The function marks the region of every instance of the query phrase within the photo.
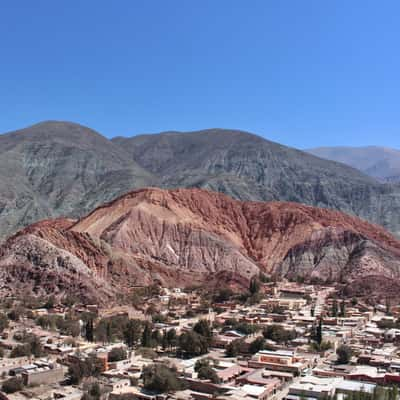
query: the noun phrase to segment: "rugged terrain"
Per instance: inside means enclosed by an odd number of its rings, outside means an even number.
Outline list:
[[[134,286],[156,282],[168,286],[187,286],[206,283],[210,285],[221,283],[237,286],[247,287],[250,279],[261,272],[277,277],[313,279],[333,283],[337,282],[352,288],[353,293],[362,292],[377,275],[383,284],[373,290],[377,296],[398,290],[400,279],[400,242],[382,228],[339,212],[287,202],[241,202],[219,193],[196,189],[163,190],[159,189],[142,189],[130,193],[100,207],[78,221],[63,219],[47,220],[29,226],[7,240],[0,250],[0,293],[5,294],[32,291],[36,293],[76,294],[85,300],[107,301],[125,297]]]
[[[400,182],[400,151],[395,149],[377,146],[355,147],[337,146],[339,147],[321,147],[307,150],[309,153],[325,159],[331,160],[343,163],[358,169],[368,175],[385,182]]]
[[[216,129],[187,133],[173,132],[109,140],[92,130],[74,123],[50,121],[0,136],[0,238],[5,238],[19,229],[41,219],[62,216],[78,218],[99,205],[136,188],[154,186],[163,188],[196,187],[222,192],[241,200],[290,201],[340,210],[381,225],[396,235],[400,235],[400,185],[383,184],[348,166],[316,157],[304,152],[274,143],[252,134],[240,131]]]

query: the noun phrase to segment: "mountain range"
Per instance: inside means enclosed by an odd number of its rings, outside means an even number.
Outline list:
[[[43,295],[76,296],[83,301],[101,304],[126,301],[135,287],[157,283],[166,286],[189,286],[206,284],[208,288],[228,286],[233,287],[248,287],[250,280],[262,272],[276,278],[315,280],[326,283],[339,283],[346,294],[383,299],[388,297],[398,298],[400,286],[400,242],[382,228],[340,212],[287,202],[240,202],[220,193],[197,189],[164,190],[152,188],[133,191],[99,207],[78,220],[62,218],[42,221],[29,226],[9,238],[0,248],[0,296],[30,293]]]
[[[355,147],[337,146],[339,147],[323,147],[308,149],[307,152],[322,158],[343,163],[353,167],[383,182],[400,182],[400,150],[384,147],[375,146]]]
[[[150,186],[164,188],[202,188],[224,193],[240,200],[274,201],[278,200],[294,202],[343,211],[384,227],[400,237],[400,184],[383,183],[355,169],[340,163],[322,159],[302,151],[283,146],[246,132],[234,130],[212,129],[188,133],[172,132],[150,135],[141,135],[130,138],[119,137],[109,140],[91,129],[72,122],[48,121],[0,136],[0,232],[3,239],[20,229],[41,219],[60,217],[79,218],[98,206],[134,189]]]

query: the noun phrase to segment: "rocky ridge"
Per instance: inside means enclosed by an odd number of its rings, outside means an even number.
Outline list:
[[[76,221],[65,219],[46,220],[29,226],[8,239],[0,249],[0,292],[4,295],[26,291],[37,293],[75,294],[87,301],[116,301],[128,296],[134,286],[157,283],[167,286],[184,286],[223,283],[235,287],[247,287],[250,279],[261,271],[272,276],[337,283],[349,288],[355,293],[362,293],[377,275],[382,284],[374,288],[374,294],[379,297],[391,290],[395,294],[400,282],[400,242],[382,228],[340,212],[286,202],[241,202],[222,194],[198,189],[163,190],[151,188],[133,191],[99,207],[86,216]]]

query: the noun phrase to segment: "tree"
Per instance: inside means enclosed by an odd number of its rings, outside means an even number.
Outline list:
[[[236,339],[229,343],[227,347],[226,348],[225,353],[227,357],[236,357],[240,352],[243,345],[243,340],[241,339]]]
[[[146,323],[143,330],[141,344],[144,347],[153,347],[152,332],[151,325],[148,323]]]
[[[115,362],[119,361],[124,360],[127,358],[127,353],[125,349],[121,347],[115,347],[117,348],[113,348],[108,354],[108,361],[111,362]]]
[[[202,366],[197,372],[198,372],[198,378],[204,380],[209,380],[214,383],[219,383],[220,381],[220,379],[217,374],[215,370],[209,365],[210,364]]]
[[[40,357],[43,356],[44,352],[44,350],[39,338],[35,335],[31,334],[25,339],[30,348],[30,353],[36,357]]]
[[[253,354],[254,354],[264,349],[265,345],[265,340],[263,337],[259,337],[250,343],[249,348],[249,352]]]
[[[346,315],[346,311],[345,306],[346,308],[345,302],[346,301],[342,300],[340,306],[340,316],[344,318]]]
[[[322,342],[322,318],[319,318],[319,321],[317,327],[316,326],[315,339],[316,342],[319,346]]]
[[[130,319],[127,324],[123,331],[123,336],[125,344],[130,348],[137,344],[137,343],[141,337],[143,324],[140,320]]]
[[[183,384],[179,380],[178,375],[176,369],[167,367],[166,365],[160,364],[153,364],[144,367],[141,375],[145,389],[162,393],[174,392],[183,388]]]
[[[389,315],[391,314],[391,303],[389,298],[386,298],[386,302],[385,306],[386,310],[386,314]]]
[[[226,287],[227,288],[222,288],[215,294],[213,298],[213,302],[220,303],[222,303],[230,300],[234,294],[232,290],[231,289]]]
[[[254,295],[259,292],[260,288],[260,283],[257,277],[253,277],[250,282],[249,289],[251,295]]]
[[[55,297],[56,296],[52,295],[50,296],[49,296],[43,306],[44,308],[49,309],[54,308],[55,302]]]
[[[169,348],[174,348],[176,347],[178,343],[178,339],[177,334],[175,328],[168,330],[166,336],[167,334],[167,341]]]
[[[159,330],[154,330],[152,333],[152,338],[153,346],[157,346],[161,344],[162,342],[162,336]]]
[[[13,348],[10,354],[10,358],[13,358],[33,355],[36,357],[40,357],[45,354],[44,350],[39,338],[35,335],[30,333],[24,333],[21,338],[22,344],[17,346]]]
[[[333,317],[337,317],[338,313],[338,304],[336,298],[335,298],[332,303],[332,308],[331,313]]]
[[[352,351],[350,347],[346,345],[342,345],[338,347],[336,351],[337,357],[337,362],[340,364],[347,364],[350,360],[352,356]]]
[[[8,394],[14,393],[23,389],[23,383],[22,378],[18,377],[13,377],[3,382],[2,387],[2,391],[3,391]]]
[[[189,354],[193,356],[200,355],[207,353],[209,344],[207,338],[193,331],[189,331],[182,334],[179,338],[179,346],[182,351]]]
[[[209,340],[211,340],[213,333],[212,334],[212,329],[210,324],[207,320],[201,319],[195,325],[194,324],[193,331]]]
[[[9,356],[11,358],[23,357],[27,357],[31,355],[31,349],[29,345],[30,344],[24,344],[18,345],[13,348]]]
[[[87,358],[88,359],[83,360],[79,359],[70,365],[68,370],[70,378],[72,384],[79,384],[83,378],[94,376],[98,376],[102,372],[103,368],[101,361],[96,356],[92,355]]]
[[[93,317],[89,317],[85,325],[85,337],[88,342],[93,342],[94,340],[94,324]]]
[[[11,320],[16,322],[20,320],[24,313],[24,309],[22,307],[18,306],[18,307],[12,309],[8,314],[8,318]]]
[[[317,342],[313,342],[310,344],[310,348],[314,351],[320,352],[324,352],[332,348],[333,346],[331,342],[327,341],[322,341],[319,345]]]
[[[0,313],[0,335],[9,325],[9,321],[7,317],[4,313]]]
[[[275,324],[273,324],[268,326],[263,330],[263,336],[267,339],[272,340],[278,343],[286,343],[296,338],[297,335],[295,330],[288,330],[284,329],[281,325]]]
[[[68,316],[64,319],[59,320],[58,324],[58,328],[59,328],[61,334],[69,336],[76,337],[80,335],[81,330],[79,321],[69,316]]]

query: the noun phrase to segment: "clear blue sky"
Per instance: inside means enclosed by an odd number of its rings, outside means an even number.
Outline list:
[[[47,119],[71,120],[90,126],[109,137],[167,130],[192,130],[214,127],[246,129],[282,143],[303,148],[320,145],[351,145],[380,144],[400,148],[400,2],[385,0],[157,0],[62,0],[2,0],[0,8],[0,131],[5,132]]]

